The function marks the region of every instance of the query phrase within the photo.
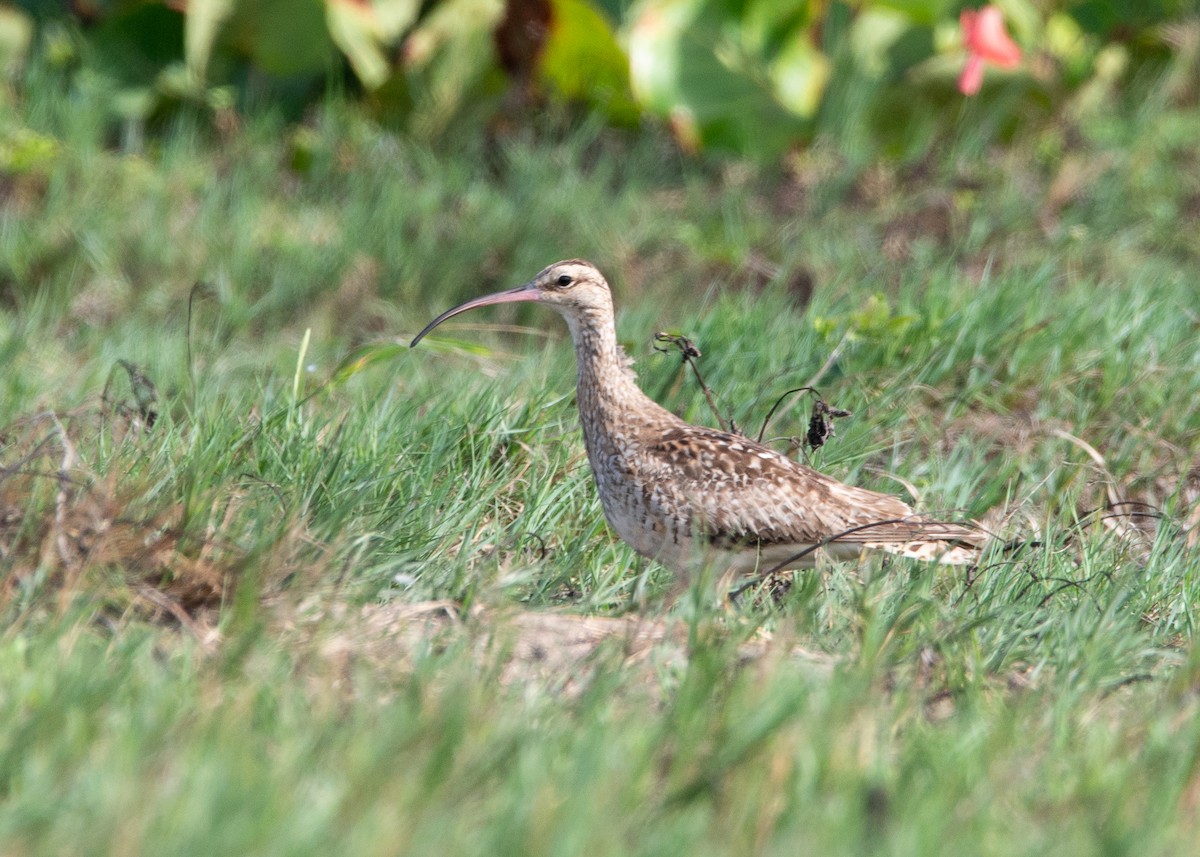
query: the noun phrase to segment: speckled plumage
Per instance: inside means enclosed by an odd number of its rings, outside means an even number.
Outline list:
[[[566,260],[547,267],[523,287],[470,301],[443,313],[413,340],[414,345],[439,322],[468,309],[497,302],[533,300],[551,305],[567,319],[578,361],[578,404],[587,454],[607,519],[618,535],[642,555],[658,560],[686,578],[705,563],[722,575],[769,569],[812,546],[830,540],[821,550],[839,557],[852,557],[867,547],[950,565],[974,563],[982,540],[977,528],[920,517],[898,498],[841,483],[748,438],[686,423],[643,394],[616,339],[611,291],[596,267],[582,260]],[[784,567],[811,567],[816,557],[812,551]]]

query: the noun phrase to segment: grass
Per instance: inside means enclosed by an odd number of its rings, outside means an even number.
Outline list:
[[[103,117],[47,87],[29,87],[13,124],[52,143],[42,162],[3,179],[0,223],[0,697],[0,853],[913,854],[1188,854],[1200,830],[1200,663],[1196,642],[1200,350],[1196,348],[1200,127],[1194,111],[1142,98],[995,150],[969,138],[914,163],[852,162],[826,141],[779,169],[684,159],[653,133],[627,138],[586,124],[564,133],[422,148],[377,131],[351,108],[333,104],[300,133],[259,118],[219,139],[181,123],[139,153],[112,150]],[[690,420],[715,420],[678,358],[650,348],[655,330],[683,332],[704,350],[699,365],[725,412],[754,433],[778,394],[815,378],[825,399],[852,412],[814,462],[830,474],[984,521],[1005,538],[1045,543],[1011,557],[995,551],[975,575],[869,558],[800,577],[781,599],[726,614],[649,611],[667,637],[630,659],[620,635],[571,659],[573,639],[529,636],[521,617],[552,611],[622,623],[641,593],[663,592],[669,580],[607,534],[581,451],[573,403],[574,360],[560,322],[532,308],[498,308],[457,319],[414,353],[395,346],[460,298],[520,282],[549,261],[574,254],[594,258],[614,279],[622,332],[646,390]],[[803,434],[807,399],[774,418],[770,436]],[[155,384],[153,426],[123,363]],[[443,612],[405,612],[437,600]]]

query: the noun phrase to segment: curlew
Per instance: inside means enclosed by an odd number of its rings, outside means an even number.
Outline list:
[[[577,401],[587,455],[606,517],[613,530],[640,554],[665,564],[685,586],[701,568],[713,570],[726,585],[735,575],[753,572],[812,567],[818,547],[836,558],[851,558],[868,548],[928,561],[958,565],[975,563],[982,541],[981,532],[972,526],[920,516],[899,498],[842,483],[748,438],[685,422],[643,394],[616,339],[612,296],[606,280],[593,264],[579,259],[555,262],[521,287],[469,300],[437,316],[411,342],[412,347],[443,321],[473,308],[507,302],[536,301],[556,309],[567,322],[577,356]]]

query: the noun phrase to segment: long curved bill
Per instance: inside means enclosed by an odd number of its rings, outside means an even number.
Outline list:
[[[481,306],[509,302],[532,301],[540,300],[541,293],[535,284],[531,282],[516,288],[476,298],[445,311],[430,322],[410,343],[410,348],[416,346],[423,337],[444,321],[456,315]]]

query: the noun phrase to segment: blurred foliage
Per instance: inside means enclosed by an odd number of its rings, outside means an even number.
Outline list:
[[[949,110],[962,120],[962,98],[953,85],[966,59],[959,27],[962,0],[810,0],[788,4],[770,0],[223,0],[0,0],[0,105],[19,92],[30,65],[39,61],[71,85],[91,80],[89,94],[102,93],[125,141],[135,145],[155,123],[185,111],[233,122],[239,111],[270,108],[296,120],[333,88],[359,93],[382,121],[421,138],[433,139],[461,123],[512,125],[552,102],[582,104],[624,127],[649,119],[666,121],[685,149],[713,148],[770,158],[821,133],[839,135],[854,129],[880,149],[902,155],[921,150]],[[1003,0],[998,5],[1025,58],[1015,71],[989,69],[979,100],[999,131],[1026,118],[1102,107],[1113,91],[1149,67],[1168,71],[1176,99],[1197,99],[1200,76],[1200,14],[1194,0],[1051,0]]]
[[[813,319],[814,330],[828,342],[844,336],[851,341],[863,339],[886,339],[900,336],[919,320],[915,315],[895,312],[886,295],[874,292],[856,309],[835,317],[817,316]]]

